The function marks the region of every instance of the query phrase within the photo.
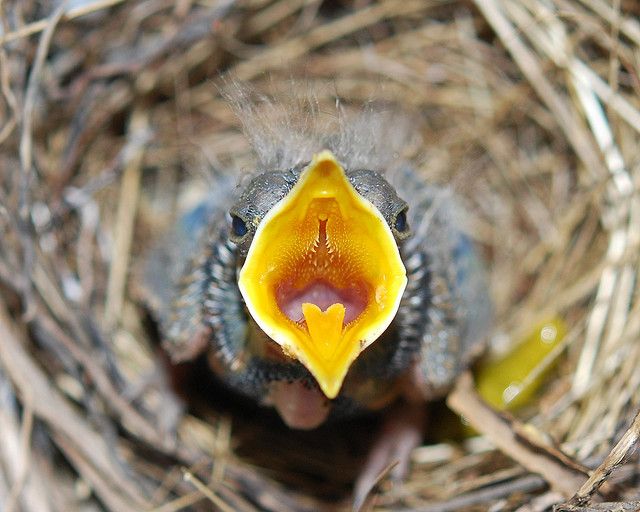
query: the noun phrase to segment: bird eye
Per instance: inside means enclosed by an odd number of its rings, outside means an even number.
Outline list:
[[[231,225],[233,234],[238,237],[244,236],[248,231],[247,225],[244,220],[239,217],[235,215],[232,215],[232,221]]]
[[[394,225],[395,229],[399,232],[403,232],[407,230],[408,227],[407,223],[406,210],[402,210],[396,217]]]

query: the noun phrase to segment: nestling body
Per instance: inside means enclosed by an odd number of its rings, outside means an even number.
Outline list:
[[[408,132],[394,118],[366,110],[352,121],[336,116],[334,126],[323,126],[316,111],[306,117],[302,129],[292,115],[271,119],[277,107],[270,103],[265,114],[240,90],[233,99],[260,161],[258,169],[238,187],[234,179],[219,179],[206,202],[185,217],[175,232],[173,243],[180,246],[171,264],[180,271],[178,284],[157,294],[168,296],[161,319],[165,348],[175,361],[188,360],[206,351],[211,368],[227,385],[265,405],[272,405],[289,427],[310,429],[332,419],[384,407],[403,395],[428,400],[442,395],[479,350],[490,321],[491,309],[482,269],[469,238],[461,231],[458,208],[449,191],[426,184],[410,167],[398,165],[397,154]],[[371,462],[379,469],[395,454],[385,448],[382,462]]]

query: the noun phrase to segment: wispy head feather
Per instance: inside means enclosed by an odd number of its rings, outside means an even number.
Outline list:
[[[287,169],[310,160],[314,154],[324,149],[330,149],[347,169],[367,169],[384,171],[397,165],[403,149],[411,138],[412,127],[408,117],[380,107],[373,102],[367,102],[358,109],[347,108],[338,98],[332,107],[322,109],[316,91],[292,83],[290,94],[278,98],[259,93],[248,86],[229,80],[224,88],[223,93],[234,109],[243,126],[244,132],[253,147],[262,170]]]

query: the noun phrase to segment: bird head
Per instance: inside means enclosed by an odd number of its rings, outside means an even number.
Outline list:
[[[390,184],[377,172],[366,170],[346,171],[330,151],[325,150],[315,155],[308,164],[294,171],[264,173],[254,177],[231,210],[231,237],[245,257],[238,276],[238,285],[250,315],[265,334],[281,347],[285,354],[297,360],[308,369],[327,398],[332,399],[338,395],[347,372],[358,356],[388,328],[396,314],[407,282],[406,272],[397,243],[410,235],[406,220],[407,204],[397,196]]]

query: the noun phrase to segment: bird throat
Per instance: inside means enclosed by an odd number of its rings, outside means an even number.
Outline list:
[[[303,246],[292,252],[292,256],[280,267],[281,275],[276,278],[275,297],[280,310],[290,319],[306,329],[316,350],[326,358],[333,357],[335,351],[340,350],[342,333],[346,326],[357,319],[371,305],[374,295],[371,281],[366,271],[366,262],[360,249],[355,247],[345,219],[335,198],[316,198],[311,201],[297,233]]]
[[[317,228],[317,236],[313,242],[299,252],[299,257],[289,261],[291,267],[283,269],[287,276],[282,278],[276,288],[276,299],[280,308],[287,317],[295,322],[306,322],[308,328],[315,314],[309,312],[317,310],[325,312],[332,318],[340,316],[340,328],[356,319],[366,309],[371,296],[371,285],[363,278],[360,266],[364,264],[348,246],[344,223],[336,199],[316,199],[310,204],[304,224],[313,227],[315,220]],[[327,311],[333,306],[331,313]]]

